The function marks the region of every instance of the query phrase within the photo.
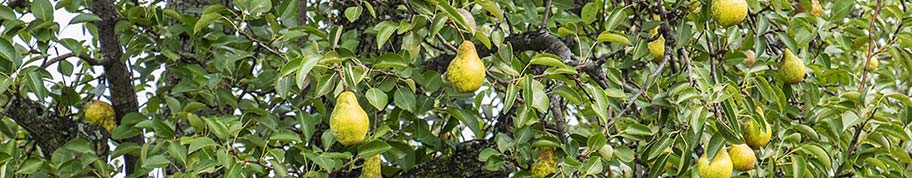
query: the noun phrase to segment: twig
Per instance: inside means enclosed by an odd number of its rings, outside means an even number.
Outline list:
[[[72,53],[67,53],[50,59],[49,60],[44,62],[41,66],[42,68],[46,68],[53,64],[71,57],[77,57],[83,60],[92,65],[104,65],[110,62],[106,60],[102,59],[101,60],[95,59],[87,55],[78,55],[78,56]]]
[[[457,48],[451,44],[448,43],[448,39],[447,41],[443,36],[438,33],[439,34],[435,35],[440,42],[441,43],[446,47],[455,52],[456,51],[458,51],[458,48]]]
[[[551,7],[552,0],[543,0],[544,8],[544,14],[541,23],[539,27],[540,30],[544,30],[546,27],[547,20],[548,20],[550,15]]]
[[[646,82],[639,90],[635,95],[631,97],[625,105],[625,107],[615,116],[612,118],[617,118],[624,114],[627,110],[629,110],[638,97],[645,93],[645,92],[650,86],[653,80],[646,80]],[[665,66],[668,62],[670,57],[666,56],[665,58],[654,71],[650,74],[649,78],[653,78],[653,79],[663,70]],[[613,124],[613,123],[615,119],[611,119],[606,125],[607,126]]]
[[[859,92],[863,91],[864,87],[866,83],[868,70],[871,59],[874,57],[874,50],[876,41],[874,38],[875,22],[882,6],[882,0],[878,0],[869,24],[869,31],[868,35],[869,39],[869,47],[866,53],[866,59],[864,65],[861,82],[858,88]]]
[[[875,113],[877,112],[878,108],[875,107],[873,111],[871,113],[869,117],[860,125],[855,126],[855,131],[853,135],[852,141],[851,141],[846,154],[846,158],[847,160],[850,155],[851,156],[855,149],[857,145],[860,134],[864,129],[864,126],[873,118]],[[839,174],[837,173],[841,172],[841,170],[846,161],[846,160],[843,160],[843,164],[840,164],[837,168],[835,172],[838,175],[834,177],[846,177],[851,176],[851,173]]]

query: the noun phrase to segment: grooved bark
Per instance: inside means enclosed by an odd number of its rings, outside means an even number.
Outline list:
[[[18,124],[27,130],[32,138],[40,147],[44,158],[50,158],[51,154],[70,140],[77,139],[84,139],[96,145],[96,154],[104,154],[107,150],[107,142],[108,134],[104,129],[97,125],[88,123],[81,120],[74,120],[70,118],[58,115],[58,113],[46,109],[38,103],[18,96],[12,96],[2,112],[5,113]]]
[[[98,38],[103,59],[101,60],[110,61],[104,65],[105,76],[110,86],[111,100],[113,106],[115,110],[116,117],[119,124],[124,116],[129,113],[138,111],[138,103],[132,80],[132,75],[126,64],[122,60],[122,53],[118,35],[114,29],[118,19],[113,0],[98,0],[93,3],[92,11],[103,20],[94,22],[98,29]],[[125,173],[128,175],[134,170],[137,158],[131,155],[125,155],[125,161],[126,169]],[[126,139],[127,140],[141,145],[144,141],[141,135]]]

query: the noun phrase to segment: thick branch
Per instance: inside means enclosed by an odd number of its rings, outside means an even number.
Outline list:
[[[115,109],[116,117],[119,125],[123,116],[129,113],[138,111],[138,103],[132,82],[131,73],[126,64],[121,60],[123,57],[122,47],[119,41],[119,37],[115,30],[115,26],[118,20],[117,15],[117,11],[112,0],[98,0],[93,3],[92,11],[103,20],[94,22],[99,32],[97,37],[101,48],[102,60],[110,61],[108,64],[104,65],[104,69],[106,77],[111,89],[110,91],[112,104]],[[125,172],[128,176],[132,172],[138,159],[134,156],[130,155],[126,155],[125,160],[126,170]],[[127,140],[139,144],[144,144],[143,136],[136,136]]]
[[[3,112],[18,124],[27,130],[33,139],[40,147],[44,157],[49,159],[53,152],[71,140],[78,139],[84,139],[96,145],[96,154],[101,154],[106,153],[108,133],[98,125],[88,123],[83,120],[74,120],[70,118],[64,117],[53,111],[48,110],[36,102],[17,96],[11,96],[10,100],[4,108]]]

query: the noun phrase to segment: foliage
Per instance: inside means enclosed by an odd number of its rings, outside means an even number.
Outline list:
[[[92,0],[11,0],[0,8],[0,93],[4,109],[0,133],[0,162],[3,176],[86,176],[109,177],[122,172],[119,156],[132,155],[140,158],[129,175],[162,175],[180,177],[235,177],[239,176],[322,177],[358,176],[365,159],[380,155],[384,177],[529,176],[540,150],[554,148],[557,176],[697,177],[696,160],[705,154],[714,155],[727,145],[744,144],[742,122],[756,120],[773,131],[770,143],[756,150],[757,163],[753,170],[733,173],[738,176],[783,177],[912,177],[912,99],[912,40],[912,11],[903,0],[819,0],[824,13],[817,16],[798,9],[819,1],[748,0],[748,15],[741,23],[722,28],[712,17],[711,0],[614,0],[610,1],[532,0],[473,0],[347,1],[235,0],[222,4],[203,0],[147,1],[116,1],[114,30],[124,57],[101,64],[112,53],[101,49],[105,15],[93,10]],[[139,97],[139,111],[123,115],[110,135],[112,147],[76,138],[46,155],[35,141],[58,138],[43,138],[17,115],[8,115],[12,99],[25,98],[36,102],[52,114],[77,121],[82,120],[81,107],[99,97],[117,106],[121,99],[110,97],[105,71],[120,62],[130,67],[132,89]],[[367,113],[371,127],[365,142],[347,147],[336,142],[328,123],[338,94],[350,90]],[[488,71],[481,89],[473,93],[458,93],[443,76],[458,44],[471,40]],[[777,70],[787,48],[807,65],[807,76],[799,84],[785,85]],[[647,44],[661,37],[665,55],[654,63]],[[63,30],[82,30],[92,38],[86,41],[60,35]],[[56,22],[55,9],[77,14],[67,25]],[[879,67],[867,66],[866,60],[880,60]],[[128,141],[128,137],[144,136],[145,142]],[[649,35],[656,27],[661,35]]]

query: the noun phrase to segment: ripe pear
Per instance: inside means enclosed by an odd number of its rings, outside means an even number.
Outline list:
[[[113,129],[117,127],[116,121],[116,117],[114,109],[109,103],[99,100],[95,100],[88,104],[84,108],[84,114],[85,120],[89,122],[104,127],[110,134]]]
[[[728,27],[739,23],[747,17],[748,7],[746,0],[714,0],[712,3],[712,15],[720,25],[724,27]]]
[[[448,80],[458,92],[466,93],[476,91],[483,83],[486,73],[484,65],[478,56],[474,44],[469,41],[463,41],[459,47],[456,55],[448,66],[446,75]]]
[[[748,145],[744,144],[735,144],[729,149],[729,153],[733,164],[734,169],[740,171],[745,171],[749,170],[753,168],[756,161],[756,157],[752,149]]]
[[[376,155],[366,160],[365,161],[361,171],[361,176],[360,174],[359,178],[382,178],[381,171],[381,162],[380,155]]]
[[[660,35],[659,35],[658,39],[652,41],[647,44],[649,50],[653,57],[653,62],[659,63],[663,60],[665,53],[665,41],[664,36]],[[650,35],[650,39],[658,34],[658,27],[651,29]]]
[[[543,178],[547,176],[556,172],[556,161],[553,148],[547,147],[548,148],[543,148],[539,150],[539,156],[537,161],[532,165],[531,170],[532,176],[535,178]]]
[[[880,65],[880,61],[877,59],[870,59],[868,63],[868,69],[875,69]]]
[[[806,74],[805,67],[806,67],[803,61],[796,56],[790,49],[786,48],[781,62],[779,68],[779,74],[786,84],[796,84],[801,82],[804,78]]]
[[[732,162],[724,147],[718,151],[711,163],[708,159],[708,154],[706,153],[703,154],[698,161],[698,172],[701,178],[727,178],[731,176],[733,168]]]
[[[330,117],[330,129],[337,140],[344,145],[360,144],[364,140],[369,127],[369,123],[367,115],[358,102],[355,94],[349,91],[347,91],[340,94],[337,98],[335,106]]]
[[[759,125],[760,123],[752,119],[747,119],[743,124],[743,133],[742,135],[746,144],[752,148],[757,149],[761,148],[767,144],[770,140],[772,132],[771,131],[771,126],[767,126],[765,129],[761,130]]]

